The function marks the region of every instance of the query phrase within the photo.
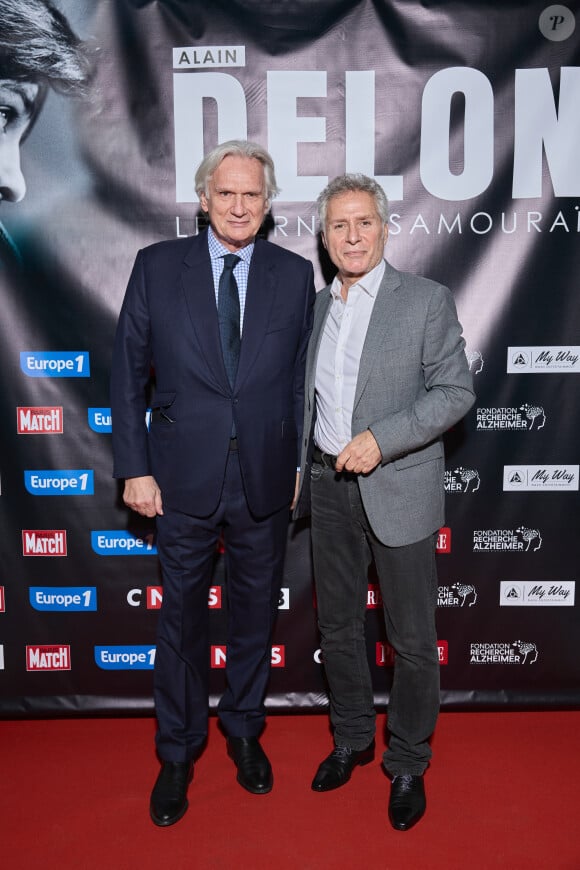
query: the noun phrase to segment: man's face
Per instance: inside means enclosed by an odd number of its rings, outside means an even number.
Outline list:
[[[371,271],[382,260],[388,231],[377,210],[374,198],[370,193],[361,191],[349,191],[332,197],[328,203],[325,230],[322,237],[325,246],[333,263],[338,269],[340,279],[347,288]]]
[[[249,244],[256,235],[268,210],[266,202],[264,172],[262,164],[257,159],[236,155],[229,155],[222,160],[208,182],[208,197],[202,192],[200,199],[202,207],[208,214],[212,228],[216,236],[228,250],[235,251]]]
[[[23,137],[29,129],[34,112],[34,106],[39,94],[39,86],[34,83],[0,79],[0,199],[16,203],[24,197],[26,188],[20,165],[20,146]]]

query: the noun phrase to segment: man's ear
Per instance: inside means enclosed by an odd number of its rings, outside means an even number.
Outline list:
[[[204,213],[208,213],[208,200],[206,195],[204,191],[202,191],[199,198],[201,207]]]
[[[321,238],[323,245],[326,250],[328,250],[327,242],[326,241],[325,233],[322,230],[321,234]]]

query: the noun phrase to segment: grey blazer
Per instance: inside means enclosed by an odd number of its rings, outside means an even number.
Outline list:
[[[381,542],[389,546],[403,546],[425,538],[444,524],[444,455],[442,435],[465,415],[476,398],[464,350],[465,345],[452,294],[446,287],[427,279],[398,271],[388,263],[376,298],[361,357],[352,420],[353,436],[369,428],[372,432],[382,452],[382,461],[370,474],[357,476],[361,496],[371,527]],[[315,408],[315,372],[320,343],[331,301],[330,284],[316,296],[313,330],[307,355],[300,489],[294,517],[299,518],[310,513],[310,478]]]

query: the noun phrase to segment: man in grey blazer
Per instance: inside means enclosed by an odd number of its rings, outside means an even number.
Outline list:
[[[382,764],[392,780],[388,813],[394,829],[407,831],[426,811],[423,775],[431,755],[429,743],[439,710],[439,668],[435,622],[436,595],[435,534],[444,521],[444,468],[443,433],[464,416],[475,399],[453,298],[448,289],[432,281],[395,270],[383,257],[387,234],[387,201],[381,186],[365,175],[351,174],[335,178],[318,197],[322,240],[338,272],[332,284],[318,294],[307,362],[300,490],[295,517],[311,513],[314,568],[323,659],[330,692],[330,712],[335,748],[317,770],[311,788],[322,793],[346,784],[355,766],[369,763],[374,757],[375,714],[364,632],[369,564],[373,558],[380,583],[388,638],[396,653],[388,720],[390,739]]]

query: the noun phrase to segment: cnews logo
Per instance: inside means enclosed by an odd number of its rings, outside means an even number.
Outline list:
[[[163,586],[149,586],[145,588],[146,598],[146,609],[160,609],[163,598]],[[209,590],[208,599],[208,608],[213,609],[220,609],[222,605],[222,586],[211,586]],[[127,601],[130,606],[135,607],[140,607],[142,603],[143,589],[137,588],[130,590],[127,595]]]
[[[112,423],[111,408],[106,408],[90,407],[88,410],[88,422],[91,429],[96,432],[101,433],[112,433]]]
[[[108,531],[91,531],[91,545],[94,552],[102,556],[157,555],[157,549],[154,543],[154,532],[149,533],[141,537],[119,530],[112,530]]]
[[[212,645],[210,653],[211,657],[211,668],[216,669],[225,668],[226,664],[226,659],[227,647],[224,645]],[[280,646],[272,646],[271,651],[271,667],[285,668],[285,645]]]
[[[19,406],[17,409],[17,430],[18,434],[63,434],[63,410],[61,406],[41,407],[23,407]]]
[[[90,364],[88,352],[32,352],[26,351],[20,353],[20,365],[23,372],[30,377],[90,377]]]
[[[55,495],[59,496],[68,495],[94,495],[94,481],[93,470],[79,470],[44,470],[24,471],[25,488],[30,494],[42,496]]]
[[[45,556],[62,557],[67,556],[67,535],[66,530],[22,530],[22,542],[23,556]]]
[[[50,671],[71,670],[71,662],[70,645],[66,644],[62,645],[26,645],[26,671]]]
[[[97,611],[97,596],[96,587],[29,587],[29,598],[31,606],[38,611]]]
[[[155,647],[140,645],[125,646],[117,645],[113,646],[95,646],[94,651],[95,661],[98,667],[104,670],[152,670],[154,666],[156,649]]]

